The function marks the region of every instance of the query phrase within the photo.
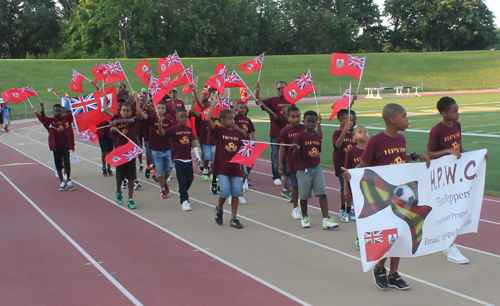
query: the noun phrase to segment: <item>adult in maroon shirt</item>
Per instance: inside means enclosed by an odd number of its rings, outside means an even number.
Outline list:
[[[40,115],[34,107],[32,110],[37,116],[39,120],[48,131],[49,137],[48,135],[49,148],[53,153],[54,161],[60,182],[60,186],[59,190],[63,191],[67,188],[71,191],[75,189],[71,180],[71,167],[69,155],[69,150],[74,151],[75,149],[74,136],[72,126],[73,118],[72,113],[62,116],[62,106],[59,104],[54,104],[53,109],[54,117],[47,117],[44,110],[44,104],[40,103],[42,108]],[[62,171],[63,167],[66,174],[66,180],[65,182]]]
[[[270,133],[269,135],[271,144],[271,161],[272,169],[273,181],[275,185],[281,185],[281,176],[278,170],[279,164],[278,139],[281,131],[284,126],[280,126],[277,122],[280,120],[285,118],[282,111],[283,106],[292,104],[285,99],[283,89],[286,87],[287,83],[283,81],[277,82],[277,88],[278,96],[262,100],[262,103],[278,116],[278,120],[273,120],[270,115]],[[258,82],[256,85],[256,93],[255,95],[257,100],[260,100],[260,85]]]
[[[177,112],[177,110],[181,109],[185,109],[185,107],[184,102],[180,99],[177,98],[177,89],[173,88],[171,92],[171,98],[167,99],[166,101],[167,113],[172,116],[175,120]]]

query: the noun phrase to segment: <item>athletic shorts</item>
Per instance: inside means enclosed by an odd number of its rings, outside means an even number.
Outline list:
[[[299,192],[299,200],[307,200],[311,198],[312,194],[312,190],[314,189],[315,196],[326,195],[326,186],[324,176],[321,165],[317,165],[317,166],[303,170],[298,170],[296,176],[297,176]]]
[[[54,160],[54,164],[55,164],[57,170],[62,170],[64,166],[68,166],[70,165],[69,148],[70,147],[65,147],[63,148],[57,149],[53,151]]]
[[[126,179],[130,182],[134,181],[136,178],[136,164],[135,159],[116,167],[116,172],[115,170],[116,176],[116,180],[118,181],[122,181]],[[132,188],[134,187],[129,187]]]
[[[112,151],[113,149],[113,139],[109,137],[102,137],[104,138],[99,138],[99,143],[101,150],[102,153],[108,153]]]

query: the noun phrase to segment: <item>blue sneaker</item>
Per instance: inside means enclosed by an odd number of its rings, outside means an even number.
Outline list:
[[[133,199],[129,199],[127,203],[128,208],[131,209],[135,209],[136,207],[135,203],[134,203]]]
[[[288,190],[284,189],[283,189],[281,193],[281,195],[289,200],[293,199],[292,198],[292,197]]]
[[[115,193],[116,201],[119,205],[122,205],[123,203],[123,198],[122,193],[120,193],[116,190],[118,189],[115,189]]]

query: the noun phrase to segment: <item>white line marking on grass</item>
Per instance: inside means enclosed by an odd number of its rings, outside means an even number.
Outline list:
[[[124,207],[119,205],[103,195],[82,184],[74,180],[72,181],[99,197],[111,203],[117,207],[129,213],[130,213],[153,226],[169,234],[179,240],[195,248],[213,258],[230,267],[247,276],[260,283],[281,294],[302,305],[310,306],[312,305],[279,288],[272,284],[233,264],[195,244],[167,229]],[[0,142],[19,152],[27,157],[52,170],[53,169],[34,158],[2,141],[0,135]],[[204,204],[208,206],[215,207],[214,205],[192,198],[189,198],[195,201]],[[86,159],[79,156],[80,159],[100,166],[100,164],[94,162]],[[158,187],[158,185],[152,183],[141,179],[138,179],[146,183]],[[32,139],[34,141],[44,145],[45,144]],[[225,210],[227,213],[231,213],[229,211]],[[139,303],[135,305],[143,305]],[[97,147],[91,146],[93,147],[98,149]],[[172,193],[178,193],[170,191]],[[18,136],[25,137],[20,135]]]
[[[28,202],[65,238],[91,263],[121,292],[135,305],[144,305],[136,298],[120,283],[106,270],[89,254],[56,223],[36,204],[24,193],[8,178],[4,174],[1,170],[0,175]],[[41,164],[38,160],[37,162]]]
[[[81,184],[75,181],[77,183],[89,191],[122,209],[138,217],[152,225],[166,232],[180,240],[194,247],[210,256],[252,278],[288,297],[304,305],[310,305],[305,302],[284,291],[244,270],[230,263],[183,238],[174,233],[131,211],[115,203],[104,196]],[[239,215],[240,218],[254,223],[270,229],[315,245],[353,259],[358,261],[362,260],[358,257],[342,251],[322,244],[274,227],[247,217]],[[402,272],[399,273],[406,277],[429,286],[480,304],[490,306],[494,306],[494,305],[470,296],[464,294],[418,278]],[[43,164],[37,160],[3,142],[0,135],[0,141],[6,145],[52,170],[49,166]],[[190,199],[210,207],[215,207],[215,206],[206,202],[193,198]],[[91,163],[98,163],[81,158]],[[143,181],[149,184],[155,185],[149,182]],[[223,211],[230,213],[227,209]],[[480,252],[482,253],[488,254],[482,251]]]

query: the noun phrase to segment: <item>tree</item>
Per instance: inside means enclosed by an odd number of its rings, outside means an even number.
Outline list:
[[[400,50],[419,51],[423,50],[434,51],[481,50],[493,45],[496,40],[492,13],[481,0],[424,0],[420,1],[406,0],[386,0],[385,12],[389,17],[392,28],[388,33],[388,38],[392,50]]]

